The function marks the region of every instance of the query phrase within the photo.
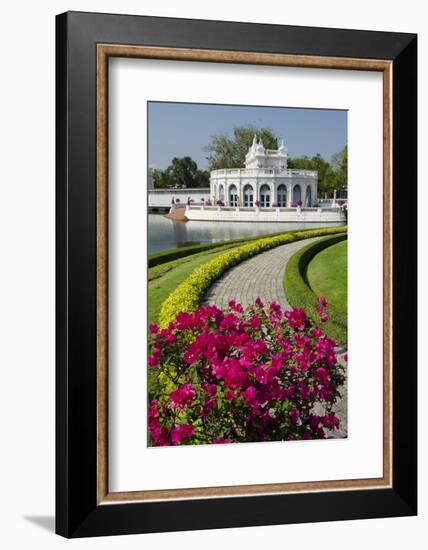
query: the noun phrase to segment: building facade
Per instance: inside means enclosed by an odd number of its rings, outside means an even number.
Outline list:
[[[226,206],[235,207],[250,207],[259,206],[263,208],[276,207],[313,207],[317,205],[318,183],[318,173],[315,171],[287,169],[288,151],[282,140],[277,150],[266,149],[261,140],[254,136],[253,142],[245,158],[245,168],[223,169],[211,171],[210,176],[210,190],[211,200],[215,203],[222,203]]]

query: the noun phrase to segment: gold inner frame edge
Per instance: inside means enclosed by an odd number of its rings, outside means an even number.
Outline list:
[[[200,49],[134,46],[115,44],[97,44],[97,113],[97,172],[96,181],[97,211],[96,215],[97,231],[96,253],[97,257],[97,357],[96,362],[97,376],[97,505],[106,505],[114,503],[232,497],[292,493],[386,488],[392,486],[392,61],[330,57]],[[108,61],[109,57],[123,57],[170,60],[265,65],[292,67],[376,71],[383,73],[383,476],[378,478],[263,484],[231,486],[120,492],[109,492],[108,485]]]

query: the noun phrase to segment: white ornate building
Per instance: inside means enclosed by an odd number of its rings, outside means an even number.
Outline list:
[[[314,171],[287,169],[288,150],[282,140],[277,150],[266,149],[261,140],[258,141],[255,135],[251,146],[245,158],[245,168],[222,169],[211,171],[210,182],[210,193],[214,204],[220,201],[230,207],[250,207],[259,206],[263,208],[280,207],[280,208],[296,206],[313,207],[317,205],[318,172]]]

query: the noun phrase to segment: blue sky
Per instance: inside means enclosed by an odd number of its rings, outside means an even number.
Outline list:
[[[304,109],[277,107],[260,107],[150,102],[148,107],[149,123],[149,167],[164,169],[170,164],[173,157],[191,156],[197,163],[200,169],[207,169],[206,153],[202,148],[210,142],[211,136],[219,134],[232,134],[234,127],[251,124],[257,127],[267,127],[273,130],[278,136],[283,138],[291,157],[306,155],[311,156],[319,153],[328,161],[333,153],[339,152],[347,143],[347,112],[338,110]]]

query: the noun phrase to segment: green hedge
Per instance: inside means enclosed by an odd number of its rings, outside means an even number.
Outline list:
[[[195,245],[186,246],[159,252],[149,255],[148,260],[148,267],[150,268],[168,262],[205,251],[210,249],[219,247],[224,245],[232,241],[219,241],[214,243],[206,243]]]
[[[343,233],[333,237],[329,237],[310,244],[297,252],[292,256],[287,264],[284,279],[284,289],[288,302],[294,307],[303,307],[311,318],[317,319],[319,317],[316,308],[316,295],[310,287],[306,276],[307,266],[314,256],[323,250],[347,238],[347,234]],[[325,333],[337,341],[340,345],[346,345],[347,341],[347,318],[331,304],[328,309],[329,320],[324,326]]]
[[[199,307],[205,293],[214,281],[218,279],[226,270],[255,255],[281,245],[307,238],[342,233],[346,230],[345,226],[323,229],[305,230],[297,232],[289,232],[265,238],[259,238],[254,242],[237,247],[220,255],[197,268],[172,292],[162,305],[159,317],[160,325],[164,327],[174,320],[177,314],[182,311],[193,311]]]
[[[265,237],[259,235],[251,237],[227,240],[189,245],[173,249],[169,249],[148,255],[148,267],[150,268],[178,259],[223,246],[236,244],[238,245],[250,242],[264,238],[282,235],[286,233],[295,233],[292,231],[285,232],[277,232],[265,235]]]

